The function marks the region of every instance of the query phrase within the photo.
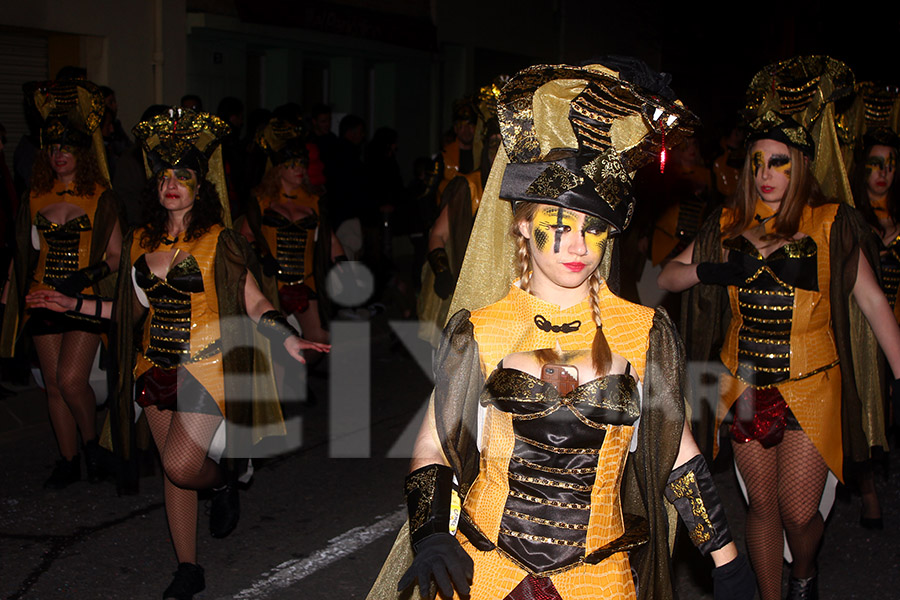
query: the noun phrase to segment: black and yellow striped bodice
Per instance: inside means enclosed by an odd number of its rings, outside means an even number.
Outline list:
[[[595,486],[600,479],[616,482],[621,475],[615,468],[598,470],[605,437],[610,427],[633,425],[640,414],[639,396],[636,381],[628,374],[609,375],[584,383],[565,395],[560,395],[554,386],[531,375],[514,369],[497,368],[488,379],[481,396],[481,402],[511,416],[515,441],[508,467],[508,492],[502,514],[497,546],[533,573],[543,573],[571,566],[585,557],[588,544],[588,532]],[[624,460],[619,463],[619,469],[624,468]]]
[[[723,243],[729,254],[729,261],[742,264],[749,275],[744,284],[738,287],[738,306],[741,318],[741,325],[738,337],[738,370],[736,375],[741,379],[759,388],[790,379],[790,343],[794,312],[796,288],[818,291],[817,270],[817,246],[811,236],[788,242],[764,258],[750,241],[741,236]]]

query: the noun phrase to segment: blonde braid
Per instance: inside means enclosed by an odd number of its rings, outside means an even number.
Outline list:
[[[530,285],[530,281],[532,273],[530,269],[530,253],[528,247],[527,241],[522,235],[516,236],[517,250],[517,257],[519,266],[520,278],[520,286],[523,291],[529,291]]]
[[[592,345],[592,364],[598,376],[605,376],[609,371],[612,360],[611,351],[602,328],[601,309],[599,301],[599,293],[602,285],[602,281],[597,270],[590,275],[589,286],[589,300],[593,319],[597,328]]]

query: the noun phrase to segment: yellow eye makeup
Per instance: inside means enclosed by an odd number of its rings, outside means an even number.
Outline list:
[[[159,183],[160,187],[164,186],[166,182],[173,179],[190,190],[192,195],[196,191],[198,183],[196,176],[192,170],[180,168],[178,169],[166,169],[160,172],[159,179]]]
[[[552,234],[552,247],[554,253],[559,253],[563,234],[574,229],[577,225],[577,218],[573,212],[562,208],[551,208],[540,209],[535,215],[532,222],[532,236],[539,251],[547,253],[550,243]]]
[[[789,179],[791,174],[791,161],[789,156],[785,155],[773,155],[769,160],[768,167],[779,172]]]
[[[758,175],[759,171],[763,166],[765,164],[763,152],[757,151],[752,154],[751,161],[754,176]]]
[[[607,224],[599,218],[590,215],[586,215],[582,232],[587,246],[602,254],[605,249],[605,245],[609,235],[609,229]]]

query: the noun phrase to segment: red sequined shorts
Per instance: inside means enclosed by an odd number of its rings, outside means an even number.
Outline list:
[[[731,435],[735,441],[742,443],[757,440],[766,448],[774,446],[782,440],[786,429],[797,430],[800,426],[777,387],[765,388],[758,388],[748,387],[735,402],[734,409],[734,420],[730,428]]]

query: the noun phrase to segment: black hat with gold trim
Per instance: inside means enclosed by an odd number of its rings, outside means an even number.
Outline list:
[[[228,135],[230,128],[224,121],[213,115],[173,106],[168,112],[137,124],[132,131],[144,150],[148,168],[154,174],[164,169],[183,168],[191,169],[202,175],[207,174],[209,163],[223,138]]]
[[[288,161],[296,159],[308,165],[309,160],[309,153],[304,140],[305,132],[301,125],[290,120],[275,117],[271,119],[263,129],[259,131],[254,141],[258,147],[264,151],[269,160],[270,166],[277,166]]]
[[[796,148],[811,159],[815,157],[815,146],[813,138],[807,129],[790,117],[770,110],[759,117],[749,124],[748,142],[764,139],[772,139]]]
[[[900,136],[890,128],[883,126],[868,130],[863,137],[863,148],[870,148],[876,145],[881,145],[891,147],[900,151]]]
[[[80,147],[91,147],[93,140],[93,135],[101,123],[106,108],[99,86],[87,80],[62,80],[60,81],[38,81],[25,83],[22,88],[27,101],[31,104],[42,119],[41,140],[42,148],[52,144],[61,144]]]
[[[509,158],[500,188],[500,197],[505,200],[543,203],[571,209],[598,217],[610,225],[611,233],[619,233],[627,227],[634,210],[632,176],[637,169],[657,159],[664,145],[674,145],[690,133],[698,119],[672,96],[667,76],[655,74],[640,61],[631,58],[627,63],[617,64],[618,72],[599,64],[580,67],[561,65],[538,65],[519,72],[504,87],[499,97],[498,114],[504,147]],[[631,73],[639,74],[640,84],[628,79]]]

